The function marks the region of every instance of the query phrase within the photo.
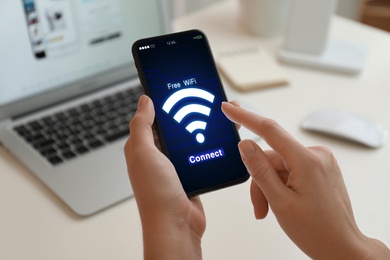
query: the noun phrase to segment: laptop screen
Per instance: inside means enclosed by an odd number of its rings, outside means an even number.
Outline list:
[[[0,107],[14,102],[71,85],[71,84],[124,66],[132,64],[131,46],[134,41],[140,38],[159,34],[164,31],[162,23],[160,2],[155,0],[13,0],[0,2],[0,31],[2,40],[0,44]]]

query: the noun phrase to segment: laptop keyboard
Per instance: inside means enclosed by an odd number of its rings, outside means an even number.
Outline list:
[[[75,107],[16,126],[14,130],[43,156],[53,165],[56,165],[75,158],[105,145],[118,139],[129,135],[129,122],[133,116],[136,110],[139,97],[143,94],[142,86],[134,88],[127,89],[118,93],[88,102]]]

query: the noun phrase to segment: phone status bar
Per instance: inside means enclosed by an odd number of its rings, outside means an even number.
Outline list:
[[[138,47],[140,51],[143,50],[153,49],[156,48],[156,44],[151,44],[147,45],[141,46]],[[176,45],[178,42],[174,40],[167,40],[169,41],[165,41],[165,45],[169,45],[168,46],[172,45]],[[197,35],[192,37],[193,40],[199,40],[203,39],[203,36],[201,35]],[[158,44],[160,44],[159,42]]]
[[[148,45],[140,46],[139,49],[140,50],[154,49],[155,48],[155,44],[152,44]]]

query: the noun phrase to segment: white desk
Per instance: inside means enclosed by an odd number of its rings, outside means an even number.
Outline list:
[[[329,107],[344,109],[365,115],[383,123],[386,128],[390,130],[390,38],[389,34],[340,18],[335,18],[332,33],[333,37],[365,43],[371,49],[366,69],[361,75],[354,77],[284,65],[283,68],[291,82],[290,86],[266,89],[244,95],[231,90],[227,84],[228,94],[250,104],[260,111],[276,119],[298,139],[306,145],[324,145],[332,149],[339,161],[349,191],[357,221],[364,233],[380,239],[390,246],[390,209],[388,200],[390,199],[390,143],[378,150],[373,150],[357,145],[304,132],[299,127],[300,121],[310,112],[318,108]],[[4,150],[0,148],[0,259],[142,259],[142,240],[140,222],[135,201],[131,199],[89,218],[80,218],[67,209],[61,202],[26,169]],[[207,227],[203,242],[204,259],[308,259],[305,255],[290,241],[278,225],[272,214],[262,221],[255,221],[249,196],[249,182],[242,185],[201,196],[207,216]],[[282,42],[280,38],[264,39],[256,38],[241,31],[237,19],[238,9],[235,1],[228,1],[181,19],[176,24],[176,29],[199,28],[207,34],[216,57],[222,51],[244,46],[260,45],[273,55]]]

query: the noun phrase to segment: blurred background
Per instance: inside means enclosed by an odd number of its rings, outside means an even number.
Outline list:
[[[336,12],[338,15],[364,23],[384,30],[390,31],[390,0],[339,0]],[[222,0],[174,0],[172,1],[168,1],[172,4],[171,9],[173,17],[177,17],[194,11],[203,8],[208,5]]]

